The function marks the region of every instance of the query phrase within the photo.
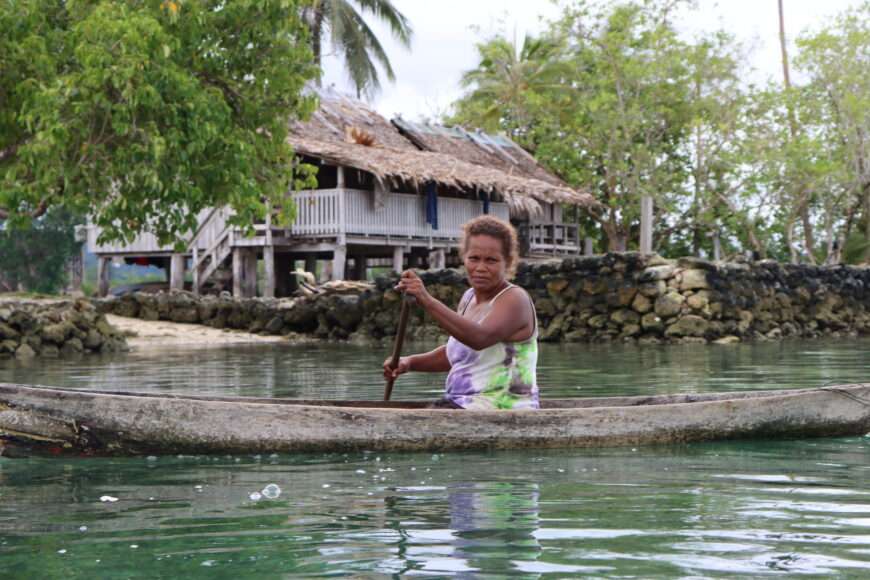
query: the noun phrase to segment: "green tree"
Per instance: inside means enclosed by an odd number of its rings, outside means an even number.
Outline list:
[[[0,291],[15,291],[21,287],[30,291],[44,293],[57,293],[66,283],[66,266],[71,257],[80,252],[82,243],[75,240],[75,224],[82,222],[81,218],[60,207],[55,207],[31,222],[29,226],[13,230],[0,223]]]
[[[828,254],[832,251],[835,239],[842,245],[847,240],[853,261],[863,253],[863,260],[870,263],[870,76],[867,71],[870,60],[870,2],[865,1],[861,6],[840,15],[834,21],[817,32],[800,36],[797,43],[800,52],[796,61],[797,67],[810,78],[805,91],[813,104],[814,130],[820,136],[822,149],[829,160],[828,183],[823,202],[823,220],[828,240]]]
[[[479,60],[477,67],[463,74],[461,85],[470,92],[456,104],[456,110],[449,122],[459,124],[473,124],[487,131],[505,131],[520,142],[524,142],[533,122],[538,99],[552,92],[567,91],[564,81],[571,72],[563,44],[558,38],[526,36],[521,46],[501,36],[497,36],[477,45]]]
[[[307,17],[311,30],[311,44],[316,64],[321,65],[323,39],[328,33],[330,45],[344,59],[349,77],[354,86],[358,97],[364,94],[372,95],[381,90],[377,64],[383,68],[389,81],[395,81],[395,75],[388,57],[379,40],[363,18],[362,13],[368,12],[388,25],[393,36],[408,48],[411,44],[412,29],[406,17],[388,0],[312,0],[313,4],[307,10]]]
[[[130,240],[140,231],[151,231],[167,244],[194,227],[197,213],[204,208],[229,205],[236,211],[235,224],[248,225],[264,214],[268,202],[285,209],[285,221],[293,210],[283,199],[292,179],[293,154],[286,141],[289,119],[307,115],[313,108],[312,99],[301,94],[305,83],[316,75],[301,0],[77,0],[21,0],[0,3],[0,213],[12,225],[21,225],[60,204],[77,213],[87,213],[103,231],[104,240]]]

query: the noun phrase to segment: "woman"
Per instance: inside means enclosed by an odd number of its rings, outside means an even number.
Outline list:
[[[525,290],[508,282],[515,271],[519,257],[516,231],[511,225],[497,218],[485,215],[465,223],[460,248],[470,288],[463,296],[455,312],[429,294],[420,278],[411,270],[404,271],[396,288],[415,298],[417,302],[450,336],[447,344],[432,351],[400,358],[397,368],[392,368],[389,360],[384,363],[384,378],[396,377],[409,371],[448,372],[444,398],[435,404],[436,408],[491,409],[533,409],[539,407],[536,377],[537,347],[537,326],[534,305]]]

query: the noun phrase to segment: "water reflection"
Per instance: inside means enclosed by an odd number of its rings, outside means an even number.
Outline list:
[[[184,393],[342,399],[380,399],[383,388],[380,366],[387,354],[383,348],[336,344],[280,345],[248,345],[229,348],[196,348],[144,351],[82,357],[78,359],[37,359],[27,362],[0,359],[0,381],[112,390],[141,390]],[[828,383],[866,382],[870,368],[870,339],[844,341],[792,342],[728,345],[688,345],[640,347],[629,345],[541,345],[538,372],[543,397],[563,397],[792,388],[818,386]],[[436,399],[443,390],[444,374],[412,374],[402,376],[393,393],[396,399]]]

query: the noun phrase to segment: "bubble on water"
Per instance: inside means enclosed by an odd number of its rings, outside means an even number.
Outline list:
[[[207,567],[211,567],[215,565],[217,561],[213,560],[206,560],[201,563],[201,566]]]
[[[263,496],[269,499],[275,499],[279,497],[281,493],[281,488],[277,484],[271,483],[264,487],[262,491]]]
[[[259,501],[262,497],[262,495],[258,492],[254,492],[250,493],[249,498],[253,501]]]
[[[67,552],[67,550],[65,549],[61,549],[56,552],[59,554],[66,554]]]
[[[565,471],[565,469],[561,468],[557,468],[557,472],[562,473],[566,472]]]
[[[235,458],[234,461],[235,463],[239,463],[240,462],[240,458]]]
[[[274,453],[269,455],[269,459],[276,459],[278,458],[278,454],[277,454]]]
[[[365,470],[361,469],[357,469],[355,472],[355,473],[360,474],[365,474],[366,472]]]
[[[88,527],[84,525],[83,525],[79,527],[79,531],[84,532],[86,532],[88,529]]]
[[[379,456],[378,455],[375,459],[376,462],[380,462],[381,461],[381,457]]]
[[[197,492],[202,492],[203,490],[203,485],[197,485],[196,484],[195,489]]]
[[[438,454],[434,454],[431,456],[431,460],[434,461],[439,461],[440,459],[439,455]]]
[[[411,467],[410,470],[412,471],[416,471],[416,467]]]
[[[113,503],[118,501],[117,497],[110,496],[108,495],[104,495],[99,498],[101,502],[107,503]]]
[[[632,452],[636,452],[637,450],[637,448],[632,448],[631,450]]]
[[[340,520],[341,519],[342,520],[346,520],[349,518],[346,516],[341,516]]]
[[[373,494],[373,492],[367,492],[368,497],[369,496],[372,496]]]
[[[326,483],[322,485],[322,488],[330,488],[331,486],[330,484]]]
[[[151,501],[155,501],[155,498],[153,497],[149,497],[148,500]]]
[[[152,462],[157,461],[157,457],[152,455],[151,455],[146,458],[147,461]]]
[[[137,549],[140,547],[136,544],[131,544],[130,547],[132,549]]]

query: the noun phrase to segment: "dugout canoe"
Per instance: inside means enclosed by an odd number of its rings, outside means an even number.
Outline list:
[[[545,401],[539,411],[482,411],[427,409],[425,402],[335,401],[197,396],[67,389],[0,383],[0,434],[6,448],[37,452],[44,448],[97,454],[124,455],[180,453],[244,453],[373,450],[384,451],[631,446],[745,438],[793,438],[862,435],[870,431],[870,383],[832,386],[811,389],[699,394],[561,399]]]

